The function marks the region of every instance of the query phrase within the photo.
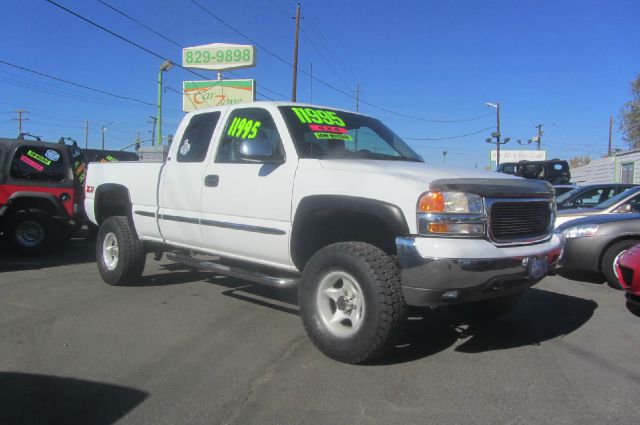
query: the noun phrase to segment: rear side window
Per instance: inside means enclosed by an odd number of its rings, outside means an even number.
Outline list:
[[[187,126],[181,140],[178,148],[177,159],[178,162],[200,162],[204,161],[214,131],[220,116],[220,112],[211,112],[194,115]]]
[[[11,177],[15,179],[37,181],[42,181],[59,182],[65,179],[66,171],[62,150],[41,146],[33,145],[31,146],[20,146],[16,151],[11,163],[10,172]]]

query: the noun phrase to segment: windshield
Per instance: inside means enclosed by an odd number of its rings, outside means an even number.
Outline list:
[[[378,120],[368,117],[356,114],[328,109],[312,107],[284,106],[279,108],[283,115],[293,139],[299,158],[327,159],[360,159],[395,160],[423,162],[421,157],[417,154],[402,140]]]
[[[562,204],[569,199],[579,192],[580,188],[575,188],[561,195],[556,198],[556,203],[558,204]]]
[[[603,209],[609,208],[627,197],[631,195],[640,191],[640,188],[629,188],[617,195],[595,206],[594,208]]]

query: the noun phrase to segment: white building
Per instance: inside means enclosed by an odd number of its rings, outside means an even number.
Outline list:
[[[593,160],[587,165],[571,169],[571,182],[579,185],[595,183],[621,183],[640,184],[640,148],[628,151],[616,153],[610,156]]]

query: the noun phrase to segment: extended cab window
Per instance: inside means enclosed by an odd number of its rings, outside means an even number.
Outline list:
[[[194,115],[190,120],[180,142],[177,153],[177,162],[200,162],[204,161],[215,128],[220,117],[220,112],[210,112]]]
[[[422,158],[388,128],[376,119],[357,114],[323,108],[296,106],[281,106],[280,109],[291,133],[298,155],[302,158],[324,159],[322,158],[348,159],[400,160],[422,162]]]
[[[62,151],[43,146],[32,145],[30,146],[20,146],[16,151],[11,163],[10,172],[11,177],[15,179],[38,181],[44,181],[59,182],[65,179],[66,173]]]
[[[271,142],[272,151],[277,155],[284,157],[284,153],[281,142],[281,138],[271,115],[267,110],[260,108],[247,108],[245,109],[238,109],[232,112],[228,120],[221,139],[217,155],[215,161],[219,163],[246,163],[240,157],[240,146],[243,141],[247,140],[251,141],[257,138]]]

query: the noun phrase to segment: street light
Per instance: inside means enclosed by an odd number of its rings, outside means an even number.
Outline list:
[[[445,149],[443,152],[442,150],[443,160],[443,165],[446,165],[446,156],[448,152]]]
[[[174,65],[171,61],[165,60],[160,66],[158,76],[158,89],[157,112],[157,127],[158,129],[157,134],[159,145],[162,145],[162,96],[163,76],[163,72],[169,71]]]
[[[101,127],[101,149],[104,150],[105,148],[105,136],[106,128],[111,125],[114,124],[118,124],[121,122],[114,121],[102,126]]]

